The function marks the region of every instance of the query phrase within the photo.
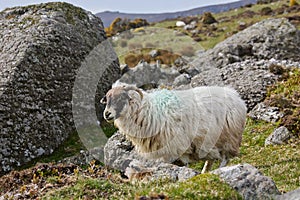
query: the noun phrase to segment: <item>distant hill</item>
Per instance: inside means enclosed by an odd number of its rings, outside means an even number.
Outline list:
[[[95,15],[101,18],[103,22],[105,27],[108,27],[114,19],[118,17],[123,18],[131,19],[140,18],[146,19],[149,22],[158,22],[167,19],[173,19],[179,17],[183,17],[203,14],[204,12],[208,12],[217,13],[226,11],[244,6],[248,4],[254,4],[258,1],[256,0],[242,0],[231,3],[214,5],[202,7],[197,8],[185,11],[175,12],[166,13],[152,14],[135,14],[116,12],[107,11],[98,13]]]

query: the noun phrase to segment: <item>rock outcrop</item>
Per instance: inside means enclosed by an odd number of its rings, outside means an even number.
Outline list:
[[[245,200],[255,200],[272,199],[276,195],[280,194],[274,182],[271,178],[265,176],[254,167],[248,164],[234,165],[236,166],[225,167],[215,170],[211,173],[218,175],[227,183],[241,194]]]
[[[208,68],[215,67],[220,68],[225,67],[229,64],[242,61],[250,57],[255,58],[258,60],[267,60],[271,59],[284,60],[300,61],[298,54],[300,50],[300,31],[286,19],[282,18],[283,19],[270,19],[264,20],[255,24],[217,44],[214,48],[207,51],[200,55],[196,67],[200,72]]]
[[[121,133],[117,132],[109,139],[104,149],[104,163],[108,166],[112,168],[117,169],[125,173],[126,176],[130,179],[137,179],[139,180],[145,178],[152,180],[154,179],[167,178],[174,180],[185,180],[195,176],[200,173],[190,168],[184,167],[180,167],[176,165],[165,163],[159,160],[148,160],[140,157],[132,145]]]
[[[92,91],[94,99],[102,95],[120,75],[117,57],[109,47],[105,47],[110,57],[111,62],[109,66],[102,65],[97,61],[107,59],[98,48],[103,48],[106,38],[101,20],[89,12],[66,3],[48,3],[38,5],[10,8],[0,12],[0,141],[0,175],[26,163],[39,156],[51,154],[71,133],[76,131],[72,113],[72,92],[77,73],[82,68],[93,63],[95,68],[101,68],[102,75],[95,73],[99,80],[97,91]],[[100,106],[96,104],[97,110],[100,111]],[[94,104],[89,106],[95,107],[95,100]]]
[[[293,65],[299,67],[300,37],[300,31],[285,19],[268,19],[261,22],[257,23],[217,44],[214,48],[199,54],[199,58],[191,63],[191,67],[186,69],[187,73],[192,74],[192,87],[203,85],[230,85],[238,91],[246,103],[250,111],[254,106],[265,98],[266,88],[277,80],[278,76],[270,71],[270,66],[273,64],[281,63],[285,66]],[[195,70],[199,72],[194,77]]]

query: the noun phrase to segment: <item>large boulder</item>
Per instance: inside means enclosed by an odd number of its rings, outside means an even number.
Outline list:
[[[48,3],[23,7],[8,8],[0,13],[0,144],[0,175],[26,163],[39,156],[51,154],[70,134],[76,132],[72,111],[72,93],[74,84],[76,80],[77,72],[83,72],[82,68],[89,68],[87,76],[81,75],[81,81],[90,80],[90,75],[98,78],[93,94],[93,104],[89,107],[95,107],[95,98],[99,99],[120,75],[117,57],[112,49],[106,43],[106,38],[103,25],[99,18],[84,10],[66,3]],[[100,105],[96,104],[96,111],[101,111]],[[105,65],[103,60],[110,60],[109,65]]]
[[[300,61],[299,55],[300,47],[300,31],[285,18],[279,19],[268,19],[257,23],[217,44],[214,48],[205,52],[199,56],[196,67],[200,71],[212,67],[216,67],[220,68],[225,67],[229,64],[245,60],[250,57],[260,60],[265,59],[265,60],[272,59]]]

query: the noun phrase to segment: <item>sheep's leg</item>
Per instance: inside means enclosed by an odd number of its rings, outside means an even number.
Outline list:
[[[214,161],[210,160],[206,160],[201,172],[201,174],[203,174],[210,170],[212,166]]]
[[[225,167],[228,162],[228,160],[224,154],[222,156],[222,160],[220,164],[219,168],[224,167]]]

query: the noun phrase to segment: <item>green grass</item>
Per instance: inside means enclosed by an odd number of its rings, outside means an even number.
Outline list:
[[[214,46],[233,34],[239,31],[238,28],[240,23],[243,22],[250,25],[263,20],[269,18],[273,17],[278,18],[290,16],[300,13],[284,13],[279,15],[271,16],[264,16],[260,14],[261,9],[265,7],[269,7],[274,10],[283,6],[284,5],[289,5],[289,1],[285,0],[284,1],[280,1],[269,4],[260,4],[262,5],[256,4],[249,7],[245,7],[237,9],[232,10],[225,12],[214,14],[213,15],[216,19],[219,22],[213,25],[217,27],[217,30],[213,32],[215,34],[212,36],[208,36],[206,32],[198,34],[203,40],[197,43],[205,49],[210,49],[214,47]],[[168,20],[170,21],[165,21],[157,23],[153,26],[163,28],[174,27],[177,20]],[[256,13],[252,18],[247,18],[239,16],[246,11],[252,11]],[[180,30],[190,35],[187,31],[183,30],[183,28],[172,28],[175,29]],[[204,30],[210,27],[208,26],[204,26]],[[300,29],[300,25],[298,25],[297,28]],[[225,18],[229,19],[224,21]],[[200,29],[203,30],[203,28]]]
[[[137,198],[145,196],[150,197],[154,197],[163,196],[172,199],[242,199],[240,195],[217,177],[219,176],[208,174],[203,174],[192,178],[184,182],[173,182],[167,179],[153,181],[148,183],[138,182],[133,183],[125,182],[126,183],[115,182],[112,180],[107,180],[87,178],[80,176],[74,185],[67,186],[55,191],[51,191],[44,196],[43,199],[68,199],[71,197],[75,199],[131,199]]]
[[[141,34],[141,33],[133,31],[128,31],[120,34],[119,39],[116,41],[112,40],[113,45],[116,52],[119,58],[121,64],[124,64],[124,56],[136,49],[135,53],[138,54],[143,53],[147,47],[147,43],[150,43],[154,46],[151,48],[167,50],[175,53],[180,54],[183,49],[192,45],[195,51],[203,49],[201,45],[197,44],[192,38],[179,32],[179,34],[175,33],[174,30],[164,28],[156,27],[145,27],[144,30],[145,32]],[[131,34],[132,39],[126,39],[128,45],[124,46],[121,44],[124,39],[123,37],[127,37],[127,34]]]
[[[61,200],[65,199],[67,200],[71,197],[74,199],[85,199],[82,197],[89,197],[89,199],[107,199],[110,194],[114,192],[114,191],[117,187],[117,185],[115,189],[113,184],[106,180],[87,178],[79,177],[75,184],[75,185],[63,187],[57,191],[52,191],[47,194],[43,199]]]
[[[265,146],[264,143],[265,139],[271,134],[278,125],[265,122],[261,121],[256,121],[248,119],[246,128],[245,132],[243,136],[243,140],[241,148],[241,155],[237,158],[233,159],[230,163],[230,165],[242,163],[248,163],[258,168],[263,174],[272,178],[275,182],[278,188],[281,192],[285,192],[290,191],[296,189],[300,187],[300,183],[299,179],[300,175],[300,171],[297,169],[300,169],[300,146],[292,142],[288,144],[284,145]]]

